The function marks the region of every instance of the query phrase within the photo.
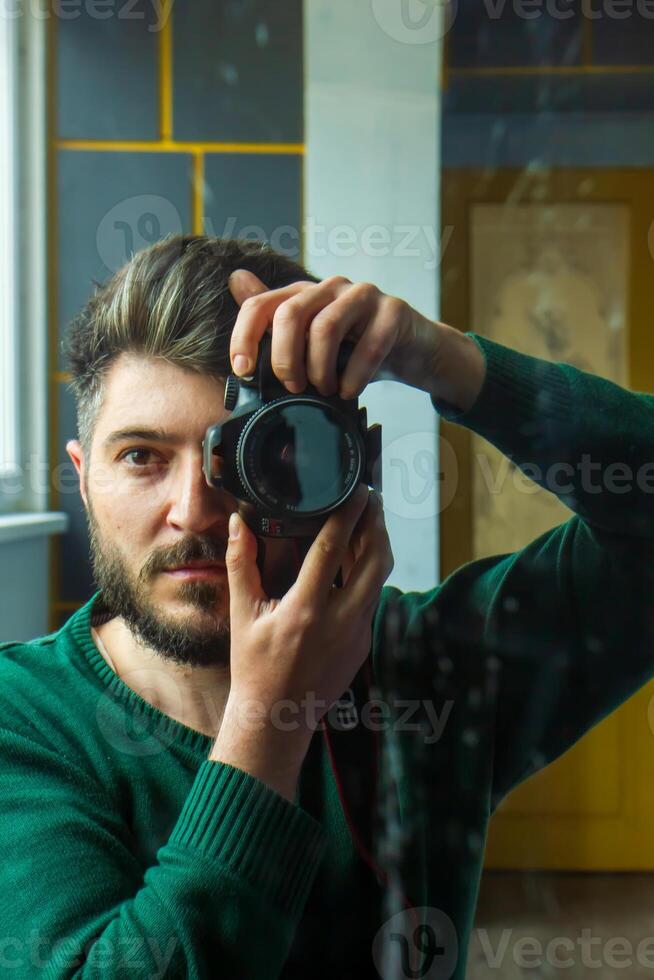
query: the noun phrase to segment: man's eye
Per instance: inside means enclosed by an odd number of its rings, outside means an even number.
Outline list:
[[[125,460],[131,456],[144,456],[154,455],[151,450],[144,448],[136,448],[128,450],[120,456],[120,461]],[[133,462],[129,468],[143,468],[145,467],[137,462]]]

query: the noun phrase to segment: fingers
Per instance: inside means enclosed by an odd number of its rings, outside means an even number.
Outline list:
[[[309,310],[311,320],[307,338],[306,370],[309,382],[324,396],[334,395],[340,387],[336,371],[338,352],[342,341],[346,335],[357,342],[357,348],[362,342],[359,338],[367,335],[369,329],[366,325],[374,313],[380,292],[376,287],[368,284],[357,284],[351,286],[330,302]],[[394,339],[389,338],[389,350]]]
[[[269,287],[251,271],[243,269],[237,269],[230,276],[228,280],[229,289],[235,301],[240,305],[249,297],[268,291]]]
[[[318,283],[299,281],[278,289],[269,289],[255,274],[239,268],[229,278],[231,293],[241,306],[230,340],[230,358],[234,373],[242,376],[254,373],[261,336],[271,327],[271,363],[273,372],[291,393],[301,393],[309,381],[325,398],[338,392],[341,398],[355,398],[374,379],[396,347],[405,346],[414,329],[412,311],[408,304],[396,297],[385,295],[371,283],[353,283],[344,277],[335,276]],[[340,345],[346,336],[355,341],[355,347],[341,379],[335,374]]]
[[[345,619],[372,608],[378,600],[381,589],[394,567],[394,560],[386,528],[381,500],[375,493],[370,493],[370,500],[356,533],[359,538],[359,547],[348,577],[342,589],[333,598],[333,602]]]
[[[333,394],[337,390],[336,365],[340,343],[350,327],[365,316],[366,310],[359,292],[354,295],[355,287],[348,289],[347,294],[343,293],[343,285],[351,286],[348,280],[335,277],[298,292],[279,306],[273,316],[271,354],[271,362],[274,373],[292,393],[300,393],[306,386],[307,380],[323,394]]]
[[[259,343],[268,326],[272,324],[274,313],[281,304],[304,289],[316,284],[300,281],[281,288],[254,294],[244,300],[239,311],[230,339],[230,360],[235,374],[243,375],[251,374],[256,364]],[[235,358],[240,355],[246,359],[242,366],[236,367]]]
[[[256,537],[235,511],[231,516],[229,528],[230,534],[225,558],[230,596],[230,618],[232,625],[250,619],[257,603],[269,600],[262,587],[259,569],[256,562],[257,554]],[[238,528],[238,535],[235,539],[231,533]]]
[[[352,533],[365,508],[369,494],[368,487],[364,484],[360,484],[357,489],[347,501],[329,517],[312,543],[306,555],[297,579],[287,594],[291,601],[297,600],[301,606],[314,608],[327,602],[339,568],[344,560]]]
[[[383,294],[380,299],[374,303],[374,313],[367,323],[351,355],[341,378],[337,385],[340,397],[344,399],[357,397],[374,378],[377,372],[396,345],[401,334],[407,330],[411,316],[411,308],[401,300]],[[312,353],[312,348],[315,320],[310,334],[309,349],[309,359]]]

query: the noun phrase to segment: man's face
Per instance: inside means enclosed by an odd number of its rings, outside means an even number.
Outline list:
[[[223,406],[224,386],[220,381],[171,365],[159,359],[124,353],[113,363],[106,377],[104,398],[93,437],[90,460],[84,460],[79,443],[72,439],[66,447],[80,475],[80,490],[86,507],[94,576],[112,611],[122,617],[136,638],[178,664],[195,666],[229,665],[229,595],[225,565],[209,578],[184,580],[165,570],[195,560],[224,561],[229,513],[236,508],[236,499],[207,485],[202,469],[202,443],[208,426],[229,417]],[[143,430],[143,435],[117,435],[122,429]],[[144,430],[159,430],[161,437],[147,436]]]

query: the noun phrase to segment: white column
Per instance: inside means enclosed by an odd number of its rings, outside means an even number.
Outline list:
[[[305,112],[304,261],[310,270],[322,278],[339,273],[355,281],[371,281],[385,292],[401,297],[430,318],[437,318],[440,250],[439,205],[441,6],[414,0],[305,0]],[[398,383],[384,381],[370,384],[359,402],[367,407],[369,424],[381,422],[383,433],[383,491],[386,519],[396,565],[388,582],[406,591],[430,589],[438,580],[438,499],[437,416],[426,394]]]

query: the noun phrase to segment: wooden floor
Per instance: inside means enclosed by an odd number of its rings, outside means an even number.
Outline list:
[[[482,880],[476,921],[469,950],[467,980],[543,980],[553,978],[564,980],[619,980],[654,980],[654,874],[541,874],[488,873]]]

